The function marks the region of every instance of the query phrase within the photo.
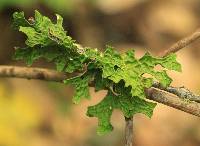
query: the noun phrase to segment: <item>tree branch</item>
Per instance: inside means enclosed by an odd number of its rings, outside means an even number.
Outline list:
[[[186,112],[197,116],[200,117],[200,103],[195,102],[188,99],[187,98],[183,99],[173,94],[156,88],[152,87],[148,89],[147,88],[146,92],[148,99],[153,100],[166,105],[172,107]]]
[[[159,56],[163,57],[169,55],[171,53],[175,53],[179,51],[180,50],[193,42],[199,38],[200,38],[200,29],[197,29],[195,32],[179,41],[175,43],[170,47],[164,51],[164,52],[159,55]]]
[[[133,144],[133,117],[129,118],[126,118],[125,116],[125,120],[126,124],[124,125],[126,125],[125,130],[125,146],[132,146]]]
[[[164,88],[159,84],[161,83],[155,82],[153,85],[153,87],[161,89],[170,93],[174,94],[180,98],[190,100],[190,101],[194,101],[200,103],[200,96],[198,95],[196,95],[186,88],[184,87],[172,87],[170,86],[166,88]]]
[[[68,77],[66,74],[58,72],[53,70],[40,68],[19,67],[15,66],[10,66],[0,65],[0,77],[11,77],[20,78],[31,79],[35,79],[49,81],[61,82]]]
[[[183,89],[179,91],[179,88],[171,87],[164,89],[155,84],[154,86],[158,86],[156,87],[158,88],[152,87],[146,90],[147,98],[174,108],[181,110],[186,112],[200,117],[200,103],[196,102],[194,101],[196,100],[191,100],[200,96],[195,95],[190,92],[190,94],[185,94]],[[50,81],[59,82],[63,82],[64,79],[72,77],[70,75],[61,73],[53,70],[48,69],[36,68],[21,67],[0,65],[0,77],[13,77],[17,78],[34,79]],[[173,92],[169,89],[173,88]],[[184,99],[182,96],[179,95],[184,95]],[[92,83],[91,86],[93,86]]]

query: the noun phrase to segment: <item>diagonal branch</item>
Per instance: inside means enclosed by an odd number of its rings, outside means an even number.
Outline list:
[[[193,101],[190,100],[186,97],[184,100],[182,97],[176,96],[176,95],[157,88],[152,87],[148,89],[147,88],[146,92],[148,99],[153,100],[166,105],[191,114],[200,117],[200,103]]]
[[[188,91],[191,94],[185,94],[183,91],[187,90],[179,90],[181,89],[173,87],[169,87],[165,89],[155,84],[154,86],[158,88],[152,87],[146,90],[147,98],[166,105],[183,111],[200,117],[200,103],[196,102],[195,102],[194,98],[199,98],[199,96],[197,96]],[[36,68],[20,67],[12,66],[6,66],[0,65],[0,77],[12,77],[19,78],[32,79],[36,79],[48,81],[61,82],[65,79],[70,77],[69,75],[65,74],[52,70],[48,69]],[[180,95],[185,95],[183,99],[183,96]],[[92,83],[91,86],[93,86]]]
[[[172,87],[170,86],[166,88],[164,88],[159,84],[161,83],[155,82],[153,85],[153,87],[161,89],[170,93],[174,94],[179,97],[183,99],[188,99],[186,100],[194,101],[200,103],[200,96],[198,95],[196,95],[186,88],[184,87]]]
[[[195,31],[195,32],[188,36],[175,43],[170,47],[164,51],[164,52],[159,55],[159,56],[163,57],[169,55],[171,53],[175,53],[187,46],[199,38],[200,38],[200,28]]]

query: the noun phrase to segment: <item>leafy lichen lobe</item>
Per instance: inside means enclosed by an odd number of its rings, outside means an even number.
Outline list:
[[[152,86],[154,79],[158,81],[165,87],[169,86],[172,80],[167,74],[167,70],[181,71],[181,65],[176,60],[176,54],[171,54],[165,57],[161,58],[154,57],[147,53],[142,57],[138,59],[135,57],[135,53],[133,49],[122,54],[118,53],[112,46],[107,46],[104,52],[101,52],[93,48],[83,48],[72,39],[63,28],[63,19],[60,15],[56,15],[57,20],[54,24],[48,17],[44,16],[37,11],[35,11],[34,21],[31,23],[26,19],[23,12],[15,12],[13,15],[13,27],[26,35],[27,39],[25,42],[25,47],[16,49],[14,57],[17,60],[25,60],[28,65],[31,65],[36,59],[43,58],[50,62],[55,63],[57,71],[68,73],[81,72],[83,74],[65,80],[64,83],[73,85],[77,89],[72,101],[76,104],[80,102],[82,98],[90,99],[89,88],[89,84],[93,84],[96,91],[103,90],[109,91],[102,101],[96,105],[88,107],[87,115],[90,117],[98,117],[98,128],[97,132],[101,135],[110,132],[113,128],[110,121],[113,110],[117,109],[121,110],[124,116],[128,118],[132,117],[135,113],[142,113],[150,117],[152,116],[156,104],[151,102],[147,101],[144,89]],[[158,71],[154,69],[156,65],[162,66],[162,69]],[[150,75],[152,77],[145,77],[144,74]]]

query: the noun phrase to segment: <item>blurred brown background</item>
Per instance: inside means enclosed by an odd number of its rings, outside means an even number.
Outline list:
[[[69,34],[81,44],[87,46],[98,48],[104,48],[106,44],[113,45],[120,51],[124,51],[130,48],[136,49],[136,55],[141,56],[146,50],[156,55],[181,38],[191,33],[200,26],[200,0],[106,0],[0,0],[0,65],[8,65],[6,64],[24,66],[26,65],[22,62],[16,62],[11,59],[14,52],[13,47],[22,45],[25,37],[11,28],[12,14],[15,11],[24,11],[27,17],[32,16],[35,9],[55,20],[55,13],[61,14],[64,18],[64,25]],[[122,115],[119,111],[115,111],[112,120],[115,128],[113,132],[105,136],[96,136],[97,119],[93,118],[88,118],[85,114],[88,105],[96,104],[105,93],[101,92],[96,93],[91,89],[92,101],[84,101],[79,105],[72,105],[71,98],[73,94],[73,89],[62,84],[31,80],[17,79],[0,79],[0,146],[122,146],[124,142],[124,120]],[[134,136],[135,146],[200,146],[200,119],[196,117],[160,104],[158,104],[151,120],[144,116],[139,114],[134,117]],[[173,86],[185,86],[194,92],[200,95],[200,40],[178,52],[178,59],[184,68],[182,73],[171,72],[169,73],[174,79]],[[32,66],[54,68],[54,66],[45,62],[44,60],[40,60]]]

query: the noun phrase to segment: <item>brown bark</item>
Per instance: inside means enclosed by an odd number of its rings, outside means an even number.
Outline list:
[[[182,39],[175,43],[170,47],[160,54],[159,56],[163,57],[169,55],[171,53],[175,53],[187,46],[199,38],[200,38],[200,29],[197,29],[195,32],[188,36]]]
[[[177,96],[176,95],[157,88],[152,87],[146,90],[147,98],[151,100],[153,100],[166,105],[183,111],[197,116],[200,117],[200,103],[193,101],[190,100],[186,98],[184,99]]]
[[[126,126],[125,129],[125,146],[133,146],[133,117],[129,118],[125,118],[126,125],[125,123]]]
[[[198,101],[200,96],[193,94],[187,90],[190,94],[186,94],[185,91],[187,89],[181,90],[179,88],[171,87],[164,89],[156,85],[154,85],[158,87],[157,88],[153,88],[153,87],[146,90],[147,98],[174,108],[178,109],[197,116],[200,116],[199,114],[196,114],[200,111],[200,107],[199,105],[200,103],[194,101]],[[13,77],[17,78],[34,79],[50,81],[59,82],[63,82],[64,79],[72,77],[72,74],[71,76],[52,70],[48,69],[36,68],[20,67],[12,66],[6,66],[0,65],[0,77]],[[169,90],[169,89],[173,89],[174,90]],[[180,95],[184,95],[184,97],[182,96]],[[92,84],[89,85],[93,86]],[[174,99],[176,100],[171,100]]]

